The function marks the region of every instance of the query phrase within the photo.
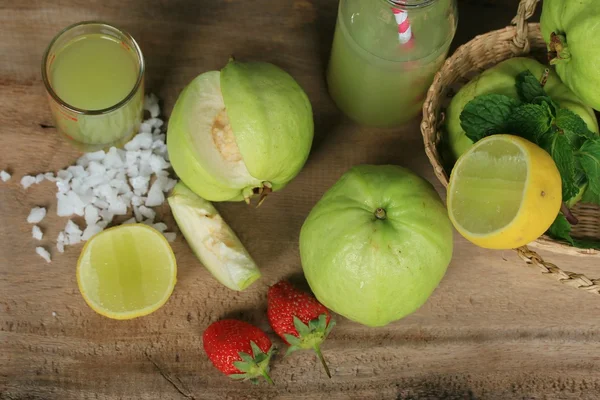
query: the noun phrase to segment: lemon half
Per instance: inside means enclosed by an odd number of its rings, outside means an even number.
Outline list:
[[[551,156],[537,145],[520,137],[512,135],[501,134],[490,136],[479,141],[460,157],[452,171],[447,194],[447,205],[450,218],[457,231],[468,240],[481,247],[493,249],[510,249],[522,246],[535,240],[547,230],[555,219],[561,206],[562,196],[561,176]]]
[[[130,319],[150,314],[164,305],[171,295],[175,285],[177,272],[176,260],[170,245],[161,233],[155,229],[144,224],[127,224],[108,229],[92,237],[83,248],[77,264],[77,280],[80,292],[88,305],[99,314],[114,319]]]

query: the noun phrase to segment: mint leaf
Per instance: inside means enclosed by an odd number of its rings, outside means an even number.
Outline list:
[[[551,236],[557,239],[566,241],[570,244],[575,247],[589,249],[596,249],[600,250],[600,242],[588,240],[573,239],[570,234],[572,228],[570,224],[562,213],[559,213],[553,224],[550,227],[547,232]]]
[[[544,90],[542,85],[538,79],[528,70],[526,70],[517,75],[516,80],[516,86],[519,96],[523,102],[529,103],[533,103],[535,98],[540,97],[548,97]]]
[[[573,243],[574,246],[579,248],[600,250],[600,243],[595,241],[585,240],[574,240]]]
[[[553,223],[548,230],[548,233],[555,238],[558,239],[564,240],[568,242],[572,245],[574,245],[573,239],[570,235],[571,229],[571,224],[567,220],[565,216],[560,212],[557,217]]]
[[[581,138],[593,139],[596,135],[588,129],[587,125],[579,115],[565,108],[561,108],[557,110],[555,122],[557,127],[569,140],[573,146],[579,147],[581,144]]]
[[[476,142],[487,136],[507,132],[508,124],[508,120],[515,107],[519,105],[518,101],[505,95],[493,94],[487,94],[475,98],[468,103],[464,108],[460,116],[461,126],[471,140]]]
[[[540,141],[540,145],[552,156],[560,173],[562,180],[562,197],[565,202],[576,196],[579,190],[575,181],[575,166],[573,149],[567,137],[555,131],[553,131],[543,136]]]
[[[509,131],[514,133],[532,142],[537,143],[540,137],[550,129],[552,125],[553,118],[548,107],[543,105],[535,104],[524,104],[515,108],[509,119]]]
[[[596,194],[600,194],[600,139],[596,139],[594,140],[587,140],[581,147],[577,153],[578,161],[585,172],[588,180],[588,190]]]
[[[595,193],[591,191],[588,187],[584,193],[582,198],[581,201],[583,203],[587,203],[596,204],[600,205],[600,193]]]

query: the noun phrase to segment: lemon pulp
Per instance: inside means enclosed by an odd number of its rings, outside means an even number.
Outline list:
[[[176,261],[170,245],[160,232],[144,224],[128,224],[106,230],[91,238],[82,250],[77,267],[77,278],[80,291],[88,305],[101,315],[117,319],[127,319],[149,314],[162,306],[170,297],[176,281]]]
[[[483,234],[495,231],[509,224],[518,213],[522,200],[526,182],[528,169],[525,155],[521,148],[510,142],[493,141],[482,144],[469,156],[456,166],[459,177],[454,183],[452,209],[456,221],[465,229],[474,234]]]

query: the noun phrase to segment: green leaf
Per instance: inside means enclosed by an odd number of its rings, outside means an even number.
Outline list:
[[[333,328],[336,324],[335,320],[331,319],[325,331],[325,333],[324,337],[327,338]]]
[[[254,358],[250,355],[244,352],[240,352],[238,353],[242,360],[242,361],[247,362],[253,362],[254,360]]]
[[[574,240],[574,246],[579,248],[600,250],[600,242],[585,240]]]
[[[509,132],[516,134],[532,142],[537,143],[542,136],[551,129],[553,118],[547,105],[533,104],[524,104],[515,108],[512,114],[510,115],[508,123]]]
[[[320,331],[325,332],[327,327],[327,315],[325,314],[320,314],[318,318],[317,329]]]
[[[284,334],[284,337],[287,342],[291,345],[300,345],[302,341],[301,340],[301,339],[293,335],[289,334]]]
[[[253,353],[254,357],[255,358],[264,353],[258,346],[254,341],[250,341],[251,348]]]
[[[300,350],[304,350],[305,349],[300,346],[296,345],[289,346],[284,356],[285,357],[290,356],[288,355],[296,351]]]
[[[584,194],[581,201],[583,203],[587,203],[596,204],[600,205],[600,193],[595,193],[591,191],[588,187],[584,193]]]
[[[588,129],[587,125],[579,115],[565,108],[560,108],[557,112],[555,123],[558,129],[568,138],[572,145],[578,147],[581,142],[581,138],[593,139],[596,135]]]
[[[588,189],[593,193],[600,194],[600,139],[596,139],[594,140],[587,140],[581,147],[577,154],[579,162],[586,174],[588,181]]]
[[[464,108],[460,116],[461,126],[469,138],[474,142],[490,135],[507,132],[509,118],[515,107],[521,104],[516,100],[507,96],[496,94],[487,94],[475,98],[468,103]]]
[[[553,158],[560,173],[562,180],[562,197],[565,202],[576,196],[579,190],[575,181],[575,166],[573,150],[569,141],[565,136],[555,131],[553,133],[547,134],[541,139],[540,144]]]
[[[229,377],[233,379],[246,379],[248,375],[246,374],[230,374]]]
[[[310,333],[310,330],[308,326],[303,323],[300,319],[295,316],[293,316],[293,320],[294,326],[300,336],[306,335]]]
[[[236,361],[232,363],[237,369],[243,372],[250,372],[254,367],[254,362],[250,363],[249,363],[242,361]]]
[[[536,97],[547,97],[543,87],[539,79],[534,76],[529,70],[526,70],[517,75],[516,80],[516,86],[518,94],[522,101],[528,103],[532,103]]]
[[[571,224],[567,220],[565,216],[561,212],[555,220],[548,230],[548,233],[555,238],[558,239],[564,240],[568,242],[572,245],[574,244],[571,235],[570,237],[571,228]]]

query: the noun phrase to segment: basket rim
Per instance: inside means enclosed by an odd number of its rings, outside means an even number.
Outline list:
[[[448,176],[439,159],[437,147],[440,144],[429,140],[428,132],[433,131],[438,137],[439,131],[438,126],[434,126],[438,119],[437,111],[432,108],[433,100],[436,96],[437,89],[440,85],[444,71],[448,70],[453,63],[473,45],[474,41],[480,41],[509,32],[517,32],[517,26],[508,26],[503,28],[477,35],[467,42],[459,46],[445,61],[442,66],[436,73],[432,83],[428,90],[422,109],[422,120],[420,126],[425,152],[436,177],[446,190],[448,183]],[[556,240],[544,234],[534,241],[527,245],[529,246],[558,253],[569,255],[586,256],[600,256],[600,250],[579,248],[572,246],[566,242]],[[528,36],[531,37],[533,33],[539,32],[540,23],[527,23],[529,30]],[[529,56],[525,51],[522,55],[515,54],[514,56]]]

